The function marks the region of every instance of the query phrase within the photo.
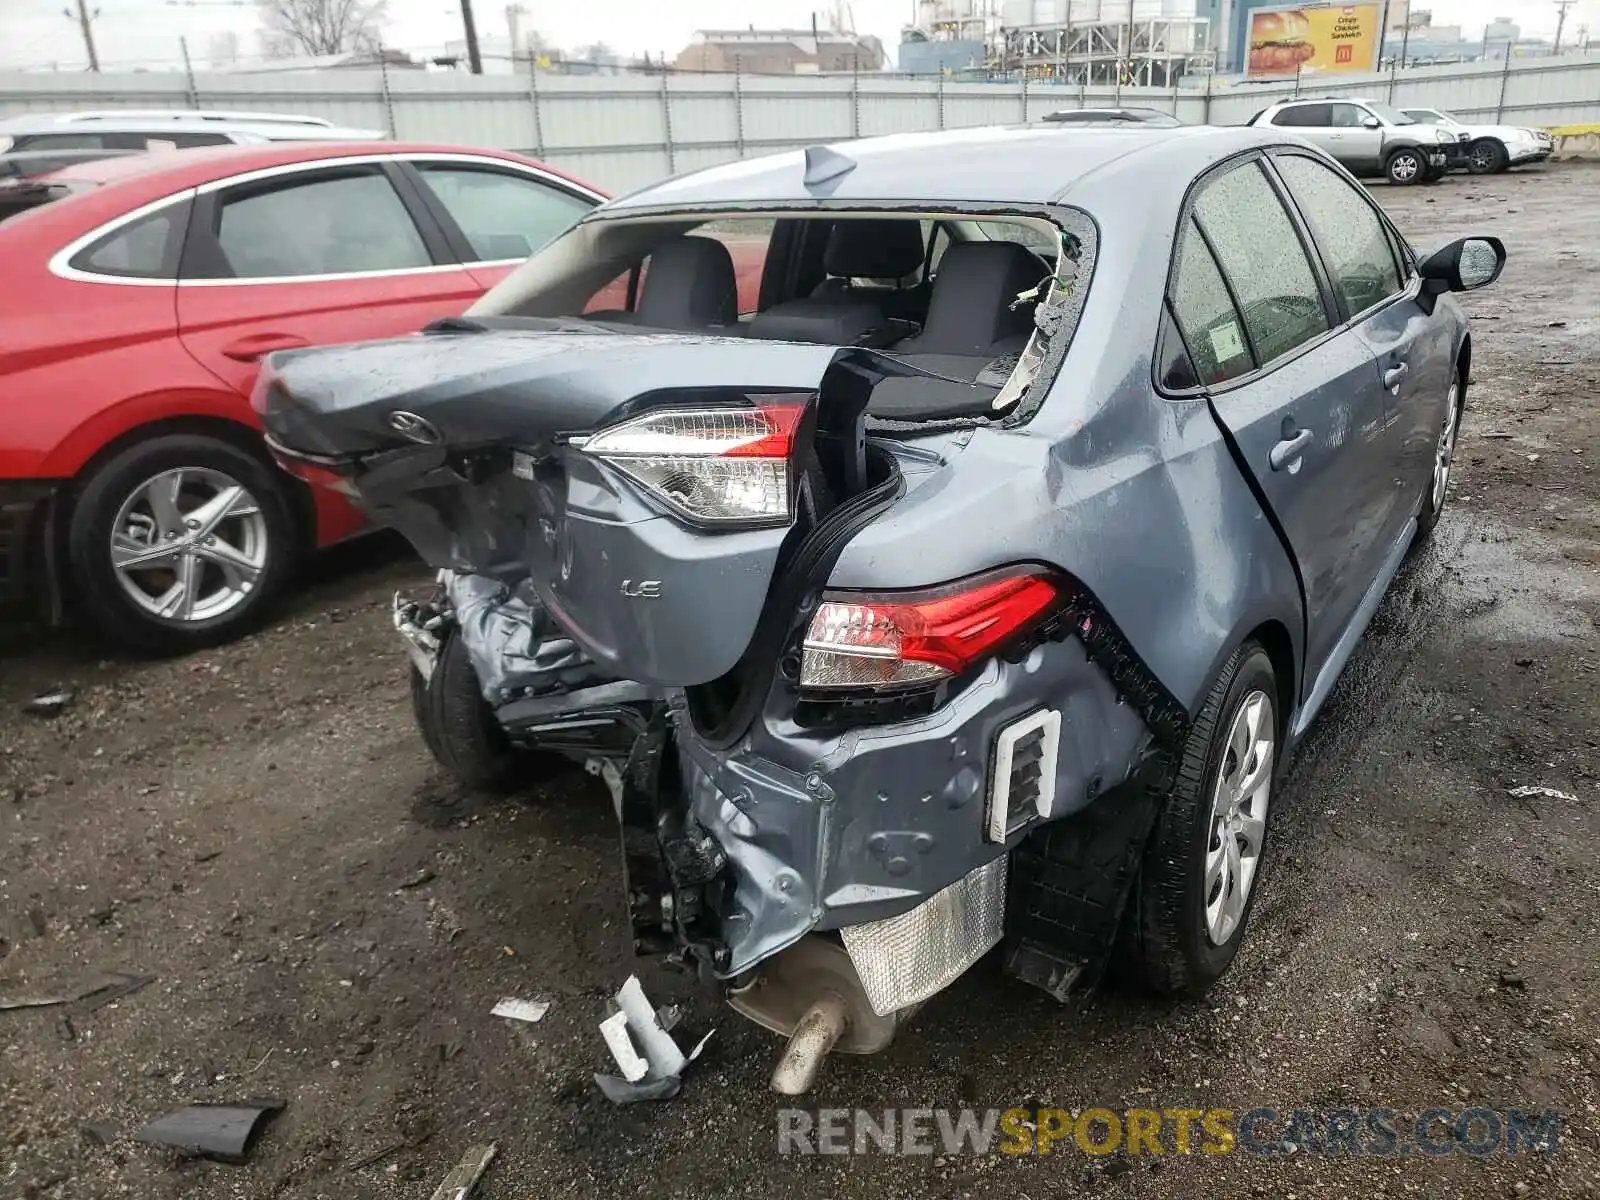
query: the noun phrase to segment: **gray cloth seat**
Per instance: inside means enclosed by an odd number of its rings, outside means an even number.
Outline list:
[[[918,220],[896,218],[842,219],[833,225],[823,254],[823,267],[830,277],[813,291],[812,298],[834,300],[843,298],[872,301],[886,317],[920,323],[927,312],[931,291],[926,281],[902,288],[900,281],[920,273],[925,263],[925,248],[921,224]]]
[[[1016,242],[957,242],[942,256],[923,332],[896,345],[894,354],[961,383],[912,377],[886,379],[873,390],[868,412],[881,419],[913,421],[977,415],[987,412],[1007,373],[1032,333],[1034,306],[1031,302],[1011,307],[1017,295],[1035,287],[1050,271],[1040,258]]]
[[[725,245],[716,239],[686,235],[657,246],[649,257],[635,312],[628,315],[627,323],[658,329],[687,331],[732,326],[737,323],[737,281],[731,256]],[[616,321],[618,316],[595,314],[605,320]]]
[[[1007,241],[972,241],[953,244],[941,259],[922,333],[897,345],[897,353],[907,355],[926,354],[988,360],[1020,347],[1032,331],[1033,303],[1012,305],[1019,294],[1035,287],[1050,271],[1039,257],[1018,243]]]
[[[748,330],[754,337],[841,345],[893,343],[899,335],[890,326],[891,321],[920,321],[920,309],[927,307],[927,293],[925,287],[901,288],[898,281],[918,273],[922,269],[924,249],[920,223],[912,218],[839,219],[832,225],[823,254],[823,266],[829,277],[808,296],[786,301],[757,314]]]

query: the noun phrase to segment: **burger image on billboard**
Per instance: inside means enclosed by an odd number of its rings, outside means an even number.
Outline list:
[[[1316,56],[1316,48],[1308,39],[1311,29],[1310,23],[1302,12],[1296,10],[1259,12],[1252,14],[1248,75],[1294,74],[1298,68]]]

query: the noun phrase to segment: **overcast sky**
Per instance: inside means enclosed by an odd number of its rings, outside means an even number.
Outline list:
[[[809,26],[812,8],[829,8],[828,0],[525,0],[524,28],[537,28],[553,44],[570,47],[602,40],[624,53],[676,54],[700,27]],[[246,55],[257,51],[254,0],[86,0],[99,14],[93,23],[102,64],[175,68],[181,61],[179,37],[187,34],[197,69],[202,69],[218,35],[234,33]],[[76,0],[0,0],[0,66],[82,68],[86,61],[77,24],[62,12]],[[1468,39],[1479,37],[1485,22],[1502,14],[1520,23],[1528,36],[1550,36],[1555,30],[1556,7],[1548,0],[1412,0],[1415,8],[1431,8],[1436,23],[1460,23]],[[459,0],[390,0],[385,42],[413,52],[439,52],[446,41],[460,37]],[[850,0],[857,30],[879,36],[893,57],[903,24],[912,16],[912,0]],[[474,0],[480,34],[505,36],[505,0]],[[1572,38],[1581,24],[1600,37],[1600,0],[1578,0],[1568,17],[1567,36]]]

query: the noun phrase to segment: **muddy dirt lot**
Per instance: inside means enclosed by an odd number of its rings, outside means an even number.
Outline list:
[[[114,1005],[63,1020],[63,1009],[0,1012],[0,1197],[425,1197],[470,1142],[500,1143],[481,1196],[1202,1196],[1600,1196],[1600,655],[1600,169],[1569,167],[1378,194],[1417,243],[1469,228],[1502,235],[1513,256],[1501,284],[1470,299],[1476,365],[1452,502],[1434,543],[1399,582],[1274,805],[1275,858],[1236,970],[1206,1003],[1166,1006],[1114,988],[1069,1011],[981,966],[926,1009],[884,1056],[832,1061],[813,1106],[1331,1107],[1559,1109],[1565,1122],[1555,1157],[1140,1157],[778,1157],[775,1099],[765,1088],[779,1045],[668,973],[642,973],[653,995],[687,1002],[686,1029],[718,1031],[676,1101],[617,1110],[601,1100],[589,1077],[608,1063],[594,1024],[628,968],[613,819],[603,790],[576,772],[509,803],[463,795],[437,773],[413,730],[387,600],[394,587],[423,577],[405,558],[370,548],[298,596],[275,626],[245,643],[185,661],[130,665],[66,640],[5,650],[0,695],[0,993],[44,989],[106,970],[153,974],[157,981]],[[246,1167],[183,1162],[125,1141],[103,1148],[81,1135],[85,1122],[133,1126],[183,1103],[276,1096],[289,1102]],[[549,997],[543,1022],[521,1027],[488,1015],[501,995]],[[58,683],[77,690],[72,710],[52,721],[21,714],[25,699]],[[1578,800],[1509,797],[1525,784],[1552,786]]]

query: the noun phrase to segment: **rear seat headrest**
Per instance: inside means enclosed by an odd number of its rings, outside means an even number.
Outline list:
[[[874,219],[842,219],[834,222],[824,253],[824,269],[831,276],[889,280],[898,280],[917,273],[924,263],[924,246],[920,222],[908,219],[878,218]]]
[[[928,317],[917,342],[929,350],[949,354],[977,354],[986,352],[993,344],[1030,331],[1034,306],[1021,304],[1014,311],[1010,307],[1018,294],[1036,286],[1050,271],[1040,258],[1018,243],[1007,241],[970,241],[953,243],[940,259],[930,301]]]
[[[737,321],[737,282],[731,255],[722,241],[687,234],[660,245],[651,252],[637,307],[637,323],[654,328],[684,330],[730,325]]]

